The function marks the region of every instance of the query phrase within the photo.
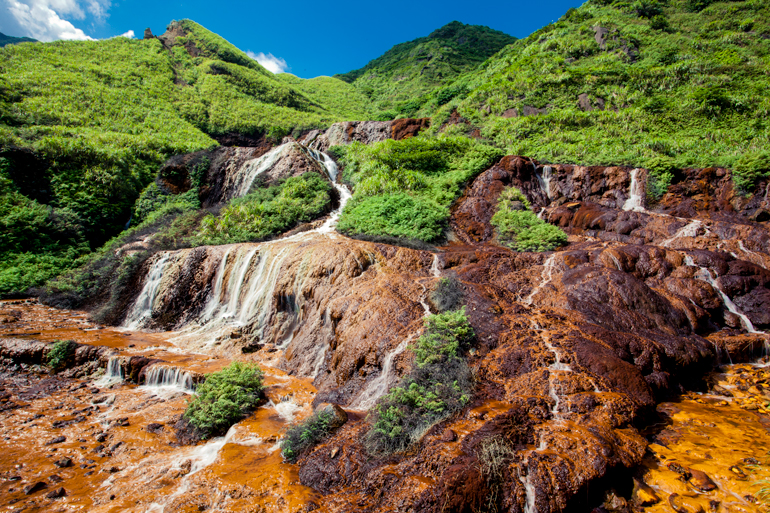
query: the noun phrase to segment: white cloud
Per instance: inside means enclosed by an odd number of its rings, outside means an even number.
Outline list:
[[[0,0],[0,9],[10,13],[10,18],[0,25],[15,28],[22,35],[29,36],[42,41],[50,41],[62,39],[87,40],[93,39],[82,30],[76,27],[67,19],[84,20],[88,12],[96,23],[102,23],[108,15],[108,11],[111,5],[111,0]]]
[[[49,41],[61,39],[92,40],[82,30],[75,27],[69,21],[62,19],[56,11],[51,8],[48,4],[57,4],[63,13],[69,13],[77,18],[83,15],[76,2],[64,0],[45,1],[29,0],[25,3],[19,0],[6,0],[7,8],[25,35],[43,41]]]
[[[115,37],[120,37],[133,38],[131,39],[135,38],[135,32],[132,30],[130,30],[126,32]]]
[[[287,62],[282,58],[275,57],[271,53],[265,54],[261,52],[255,53],[248,50],[247,55],[258,62],[269,71],[275,74],[287,72],[289,69]]]

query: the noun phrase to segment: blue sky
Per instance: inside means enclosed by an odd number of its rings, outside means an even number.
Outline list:
[[[223,2],[172,0],[0,0],[0,32],[15,36],[29,36],[42,40],[104,38],[122,35],[141,37],[148,26],[156,35],[162,33],[170,20],[189,18],[215,32],[276,70],[285,70],[304,78],[346,72],[361,67],[396,44],[424,36],[453,20],[469,24],[485,25],[518,37],[523,37],[560,17],[568,8],[580,5],[580,1],[559,0],[543,2],[513,0],[481,2],[455,1],[416,1],[366,2],[343,0],[334,2],[240,1]]]

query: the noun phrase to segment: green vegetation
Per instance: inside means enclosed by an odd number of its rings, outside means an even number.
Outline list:
[[[295,425],[290,428],[283,437],[281,441],[281,454],[287,461],[294,462],[304,452],[315,446],[323,440],[332,432],[333,414],[330,410],[326,409],[315,413],[302,422]]]
[[[55,340],[46,357],[47,364],[52,370],[57,371],[64,369],[70,364],[73,356],[74,356],[77,345],[73,340]]]
[[[746,193],[753,191],[758,180],[765,178],[770,178],[770,151],[759,151],[745,154],[736,161],[734,165],[732,178],[735,185],[739,191]]]
[[[462,283],[455,277],[445,277],[440,279],[431,292],[429,297],[431,302],[439,312],[446,312],[454,310],[458,310],[462,307],[464,295]]]
[[[504,48],[478,69],[460,76],[446,88],[466,88],[469,94],[453,99],[435,111],[431,130],[437,130],[454,109],[508,154],[526,155],[543,161],[592,165],[627,165],[635,167],[651,167],[662,158],[670,161],[672,168],[720,166],[733,168],[765,151],[770,144],[770,75],[767,70],[770,63],[770,3],[759,0],[730,1],[690,0],[670,0],[666,2],[611,2],[607,0],[592,0],[537,32]],[[749,165],[745,171],[736,175],[740,188],[750,189],[755,175],[747,169],[762,170],[762,165]]]
[[[7,45],[28,42],[38,42],[35,39],[27,37],[18,37],[10,36],[0,33],[0,47],[3,47]]]
[[[428,429],[469,403],[472,385],[470,371],[460,353],[474,337],[474,331],[468,322],[464,307],[460,310],[433,315],[426,318],[424,333],[412,348],[415,358],[413,369],[401,382],[380,399],[370,414],[371,427],[365,438],[366,448],[374,455],[384,455],[404,451],[420,439]]]
[[[441,241],[448,221],[450,204],[461,194],[462,187],[502,156],[501,151],[472,139],[452,136],[440,136],[435,138],[416,137],[398,141],[389,140],[367,146],[360,143],[354,143],[347,147],[333,149],[344,166],[343,179],[354,187],[354,193],[341,218],[337,230],[352,235],[386,236],[430,242]]]
[[[331,184],[317,173],[308,172],[298,177],[291,177],[276,185],[262,189],[232,201],[216,216],[208,215],[202,221],[197,245],[208,244],[222,244],[262,240],[272,235],[283,232],[299,223],[310,221],[329,211],[331,206]]]
[[[2,235],[24,243],[0,248],[0,294],[21,292],[83,262],[79,258],[99,247],[122,230],[132,214],[147,212],[146,203],[134,211],[135,201],[155,177],[159,165],[172,155],[212,148],[217,144],[211,137],[232,133],[279,138],[295,130],[327,126],[335,121],[369,117],[368,100],[347,83],[328,77],[309,81],[273,75],[222,38],[191,21],[173,22],[163,37],[147,40],[120,38],[98,41],[59,41],[52,43],[10,45],[0,49],[0,228]],[[27,234],[42,233],[38,242]]]
[[[491,224],[497,228],[499,239],[503,244],[518,251],[548,251],[567,243],[567,235],[559,228],[549,224],[540,219],[530,210],[531,206],[522,192],[514,187],[507,187],[500,195],[498,202],[498,208],[491,220]]]
[[[188,406],[183,417],[193,426],[203,438],[224,434],[231,426],[239,421],[256,407],[260,400],[263,389],[263,373],[257,365],[234,362],[227,367],[217,372],[207,375],[205,382],[198,386],[196,390],[196,396]]]
[[[456,20],[425,37],[396,45],[384,54],[362,68],[335,77],[353,84],[359,91],[372,99],[381,119],[392,119],[396,117],[412,116],[426,105],[440,106],[457,96],[464,95],[467,91],[462,88],[442,88],[451,80],[461,74],[475,68],[489,57],[516,39],[504,33],[482,26],[464,25]]]

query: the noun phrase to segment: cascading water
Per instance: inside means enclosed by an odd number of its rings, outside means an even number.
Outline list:
[[[662,242],[660,245],[662,247],[670,248],[673,243],[678,239],[682,237],[688,237],[692,238],[698,236],[700,231],[703,226],[702,222],[698,220],[694,220],[689,223],[683,227],[678,230],[672,237]]]
[[[438,254],[434,254],[430,270],[431,271],[431,275],[436,278],[440,278],[441,276],[441,272],[439,268],[439,258]]]
[[[151,365],[145,376],[145,383],[141,388],[145,389],[157,394],[168,392],[181,392],[189,394],[194,393],[195,387],[193,376],[189,373],[177,367],[173,367],[160,364]]]
[[[136,330],[142,328],[151,317],[154,302],[161,284],[164,271],[169,260],[169,253],[160,253],[152,265],[145,279],[143,288],[126,317],[123,326],[131,330]]]
[[[243,165],[229,184],[224,185],[231,192],[228,199],[244,196],[249,193],[252,186],[255,180],[258,176],[271,168],[284,153],[284,151],[293,143],[287,143],[274,148],[267,153],[258,158],[250,160]]]
[[[544,264],[543,270],[541,274],[541,283],[533,289],[531,293],[525,298],[524,303],[528,305],[532,305],[534,296],[545,286],[551,282],[553,278],[553,272],[555,268],[555,259],[558,253],[554,253],[548,258]]]
[[[553,196],[551,189],[551,180],[553,176],[553,170],[551,166],[544,166],[541,173],[536,174],[538,181],[542,189],[545,193],[549,201],[551,201]]]
[[[126,358],[119,356],[110,356],[108,362],[105,374],[95,383],[100,387],[105,387],[114,384],[123,382],[125,378],[122,364]]]
[[[697,265],[691,255],[685,255],[685,264],[700,269],[695,273],[695,278],[705,282],[712,286],[720,295],[724,304],[730,312],[738,316],[747,332],[754,334],[766,334],[763,332],[756,330],[751,321],[746,315],[741,312],[729,297],[723,290],[716,279],[712,275],[709,269]]]
[[[646,210],[643,205],[643,200],[645,193],[645,185],[639,178],[639,168],[631,170],[631,183],[629,189],[629,197],[625,202],[622,208],[626,211],[646,212]]]
[[[399,344],[395,349],[387,354],[384,359],[380,375],[369,383],[366,388],[351,405],[351,409],[368,410],[373,407],[379,398],[387,392],[393,379],[391,375],[393,360],[405,350],[408,346],[410,339],[406,339]]]

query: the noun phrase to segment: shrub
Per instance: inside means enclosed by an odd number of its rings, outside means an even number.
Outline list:
[[[56,340],[53,344],[46,357],[47,364],[53,371],[58,371],[63,369],[70,365],[78,345],[73,340]]]
[[[518,251],[548,251],[565,244],[568,239],[566,234],[559,228],[543,221],[529,210],[529,203],[521,191],[514,187],[507,187],[501,194],[498,201],[498,208],[491,220],[491,224],[497,228],[499,238],[502,244]]]
[[[331,203],[331,186],[328,181],[315,172],[309,172],[297,177],[291,177],[278,184],[265,189],[260,189],[241,198],[237,198],[221,210],[218,216],[210,215],[203,219],[199,236],[195,243],[199,245],[208,244],[223,244],[262,240],[270,236],[288,229],[299,223],[309,221],[329,210]]]
[[[486,481],[490,492],[487,498],[486,506],[488,511],[496,511],[499,499],[505,479],[505,474],[507,469],[511,462],[515,452],[510,443],[504,438],[500,436],[495,436],[483,440],[479,445],[477,456],[479,464],[479,470]]]
[[[421,438],[429,428],[469,404],[472,385],[471,375],[467,364],[461,356],[460,349],[471,341],[474,334],[463,309],[458,311],[432,315],[426,318],[426,330],[412,349],[415,354],[414,366],[408,375],[379,400],[369,416],[371,426],[365,437],[364,444],[371,454],[381,456],[404,451]]]
[[[315,413],[302,422],[290,428],[286,433],[281,441],[281,453],[284,458],[289,461],[294,462],[302,453],[316,445],[324,439],[332,432],[333,414],[330,410],[322,410]]]
[[[650,20],[650,26],[652,29],[664,31],[668,30],[670,28],[668,20],[664,15],[654,15]]]
[[[257,365],[234,362],[223,370],[207,375],[206,380],[196,389],[196,396],[188,406],[183,417],[198,431],[202,438],[224,434],[231,426],[239,421],[258,405],[263,391],[263,373]]]
[[[734,163],[732,176],[733,182],[738,190],[745,194],[751,192],[754,188],[757,181],[763,178],[770,177],[770,151],[746,153]]]
[[[462,305],[463,301],[463,287],[460,281],[454,277],[446,277],[440,279],[433,290],[430,295],[430,300],[439,312],[446,312],[459,309]]]

